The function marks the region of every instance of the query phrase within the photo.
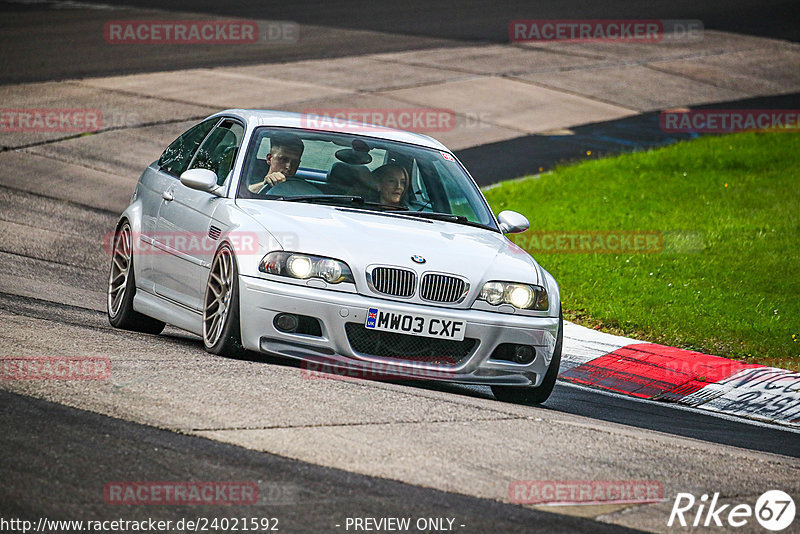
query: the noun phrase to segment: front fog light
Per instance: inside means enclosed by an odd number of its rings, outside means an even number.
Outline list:
[[[535,358],[536,353],[534,348],[530,346],[524,345],[517,345],[514,352],[513,361],[517,363],[524,364],[528,364],[532,362]]]
[[[330,259],[321,260],[317,265],[317,274],[326,281],[330,283],[335,283],[341,280],[342,274],[342,270],[340,262]]]
[[[479,298],[486,300],[490,304],[497,305],[503,302],[503,285],[498,282],[489,282],[484,285]]]
[[[534,291],[529,286],[521,285],[508,285],[506,289],[505,296],[506,301],[519,309],[528,309],[532,303],[534,298]]]
[[[292,255],[287,260],[287,269],[291,276],[302,279],[307,278],[312,274],[313,264],[309,257],[300,255]]]
[[[285,313],[280,313],[274,318],[273,323],[277,329],[283,332],[291,333],[296,331],[299,324],[299,319],[297,315]]]

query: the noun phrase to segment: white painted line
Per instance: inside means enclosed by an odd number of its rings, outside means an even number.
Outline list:
[[[724,380],[711,384],[679,401],[683,404],[699,407],[706,410],[772,421],[800,428],[800,423],[790,421],[800,419],[800,373],[795,373],[787,370],[770,367],[757,367],[743,370]]]
[[[796,428],[777,424],[764,422],[735,415],[731,415],[723,412],[714,411],[673,403],[667,403],[634,397],[602,389],[595,388],[560,380],[558,380],[558,384],[564,386],[586,390],[616,398],[628,400],[640,403],[653,404],[674,409],[696,413],[730,421],[737,422],[754,426],[784,431],[800,435],[800,428]]]

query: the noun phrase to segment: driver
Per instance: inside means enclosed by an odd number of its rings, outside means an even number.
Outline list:
[[[270,151],[266,157],[266,161],[269,166],[268,172],[262,181],[251,184],[247,187],[251,192],[257,193],[267,185],[273,186],[284,181],[288,178],[295,176],[304,150],[304,144],[298,135],[288,134],[279,134],[272,137]]]

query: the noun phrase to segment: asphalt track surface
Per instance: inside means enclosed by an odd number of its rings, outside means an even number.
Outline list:
[[[551,397],[543,406],[543,410],[577,415],[595,420],[611,422],[709,442],[800,458],[800,434],[793,434],[773,425],[756,424],[735,418],[724,418],[697,410],[650,402],[558,382]],[[0,310],[29,318],[70,325],[90,336],[92,330],[101,330],[124,338],[130,336],[152,338],[148,336],[116,331],[107,324],[103,312],[0,292]],[[488,387],[422,382],[398,382],[405,387],[441,391],[459,397],[489,399],[493,397]],[[302,365],[291,360],[275,360],[252,353],[248,357],[260,364],[300,370]],[[178,339],[168,333],[161,336],[181,343],[187,351],[203,351],[202,343],[199,338]],[[7,261],[22,261],[1,253]],[[120,346],[125,346],[122,338]]]
[[[698,137],[700,134],[680,133],[665,133],[659,126],[659,112],[647,112],[623,119],[587,124],[572,128],[570,135],[528,135],[500,142],[484,144],[456,151],[456,155],[469,170],[480,187],[487,186],[497,182],[552,169],[558,165],[587,159],[586,152],[590,151],[595,159],[599,159],[622,153],[648,149]],[[695,110],[710,109],[800,109],[800,93],[788,94],[693,106]]]
[[[356,0],[300,2],[271,1],[266,2],[198,0],[179,2],[165,2],[157,0],[130,0],[99,2],[5,0],[0,3],[0,34],[4,38],[0,84],[228,65],[241,65],[348,56],[485,42],[508,43],[508,23],[516,19],[690,19],[702,21],[704,28],[793,41],[800,41],[800,17],[794,0],[769,1],[737,0],[729,2],[698,2],[694,0],[661,0],[635,3],[623,0],[596,2],[573,0],[555,2],[507,1],[486,2],[481,0],[457,1],[360,2]],[[133,54],[127,47],[108,45],[103,38],[103,25],[110,20],[175,19],[179,13],[190,14],[190,19],[199,16],[234,17],[246,19],[291,21],[300,24],[300,37],[296,43],[250,46],[151,46],[146,54]],[[98,6],[87,12],[83,6]]]
[[[439,491],[303,463],[205,439],[178,434],[0,391],[0,425],[8,431],[0,435],[0,447],[3,452],[3,483],[0,487],[0,515],[36,521],[43,517],[53,520],[89,519],[94,520],[136,519],[173,520],[200,517],[277,518],[280,532],[343,532],[348,517],[454,518],[454,530],[461,532],[637,532],[587,519],[566,516]],[[165,469],[179,481],[258,481],[259,497],[257,504],[234,506],[204,506],[200,512],[193,506],[161,506],[155,507],[105,504],[103,497],[105,484],[112,480],[164,480]]]
[[[4,482],[0,487],[0,517],[28,519],[35,522],[42,517],[50,519],[132,520],[143,519],[174,520],[198,517],[277,517],[284,532],[336,532],[348,517],[454,517],[461,532],[593,532],[628,531],[622,527],[559,514],[559,508],[551,508],[552,513],[501,503],[325,467],[192,436],[187,436],[1,390],[0,395],[0,449],[4,458],[0,470]],[[800,457],[800,442],[796,435],[777,429],[599,392],[559,383],[544,408],[532,408],[528,417],[547,420],[562,414],[578,415],[582,425],[602,430],[601,420],[623,425],[638,439],[652,440],[654,435],[667,434],[793,457]],[[23,333],[10,326],[16,322],[30,322],[38,330],[63,329],[78,341],[105,338],[102,343],[113,351],[126,352],[134,340],[146,341],[154,347],[152,365],[157,368],[169,362],[157,363],[173,349],[192,357],[205,357],[200,340],[171,330],[158,338],[114,330],[107,324],[103,312],[3,293],[0,297],[0,312],[7,326],[2,337],[13,344],[26,336],[45,338],[33,332]],[[113,506],[103,502],[103,485],[116,481],[256,481],[262,498],[252,506]],[[434,384],[399,384],[414,397],[414,389],[446,395],[448,402],[468,406],[470,399],[491,399],[487,388]],[[299,368],[296,363],[252,356],[254,362],[273,374],[278,370]],[[32,260],[2,254],[4,265]],[[380,399],[383,394],[381,383],[366,386]],[[597,463],[615,462],[598,451]],[[308,401],[316,397],[312,381],[307,391]],[[756,466],[771,458],[754,456]],[[177,386],[192,389],[192,379]],[[334,425],[331,430],[341,432],[348,428]],[[300,399],[287,396],[287,405]],[[655,446],[653,462],[661,455]],[[470,439],[460,439],[469,448]]]
[[[29,396],[0,391],[0,455],[0,517],[87,519],[154,517],[178,519],[200,515],[224,517],[234,515],[231,508],[123,508],[103,504],[102,486],[112,480],[258,480],[287,498],[248,507],[247,516],[279,516],[283,531],[337,531],[336,524],[347,516],[458,517],[466,532],[507,531],[587,532],[622,531],[618,525],[524,508],[460,494],[471,492],[469,479],[462,480],[454,493],[388,480],[391,476],[368,476],[160,429],[33,398],[42,394],[32,390]],[[703,7],[696,2],[662,2],[631,10],[628,3],[604,3],[602,8],[579,9],[580,3],[559,4],[558,12],[544,5],[534,10],[531,4],[480,6],[476,3],[437,5],[319,3],[273,9],[269,3],[250,4],[182,3],[179,10],[227,16],[287,19],[310,25],[326,23],[313,41],[292,49],[246,52],[215,47],[207,51],[160,50],[148,55],[120,55],[91,32],[109,18],[128,18],[127,12],[99,10],[75,11],[52,4],[0,4],[0,34],[15,36],[4,44],[1,83],[184,68],[192,66],[262,62],[410,49],[471,40],[502,41],[509,18],[700,18],[706,27],[797,40],[797,24],[783,13],[789,2],[749,2]],[[510,420],[553,420],[553,427],[570,431],[552,444],[565,450],[558,462],[579,472],[603,473],[624,463],[690,484],[697,462],[685,456],[686,465],[661,465],[676,461],[670,448],[718,459],[737,458],[739,471],[727,478],[702,472],[695,474],[709,491],[725,487],[729,495],[745,494],[765,478],[790,492],[800,453],[798,434],[786,430],[608,394],[558,383],[551,399],[541,409],[496,404],[487,389],[437,384],[367,384],[359,386],[366,412],[385,402],[421,402],[426,394],[466,412],[490,405],[513,411]],[[98,209],[90,197],[80,203],[58,194],[31,193],[21,177],[0,177],[0,223],[5,229],[0,244],[0,313],[4,322],[0,335],[6,356],[27,346],[30,351],[77,349],[102,338],[100,349],[122,355],[146,348],[188,366],[196,361],[225,370],[242,362],[205,355],[199,339],[170,330],[158,338],[112,330],[102,312],[107,258],[99,245],[103,234],[112,228],[119,211]],[[627,458],[611,445],[588,442],[581,430],[653,445],[652,465],[635,454]],[[318,402],[329,385],[307,381],[300,394],[285,397],[286,405]],[[261,372],[296,374],[296,363],[252,358]],[[148,360],[140,371],[154,376],[167,370],[169,361]],[[590,463],[579,460],[581,449],[596,446]],[[165,8],[165,3],[127,2],[132,6]],[[348,424],[333,424],[333,432],[348,433]],[[617,125],[586,125],[586,133]],[[475,446],[455,431],[452,440]],[[557,152],[564,144],[547,138]],[[478,426],[482,421],[468,419],[463,423]],[[783,469],[779,477],[771,471],[775,465]],[[484,454],[503,456],[503,451],[491,450]],[[425,424],[422,416],[408,424]],[[334,37],[327,48],[319,44]]]
[[[663,0],[640,2],[617,0],[598,2],[571,0],[554,2],[525,0],[485,2],[480,0],[444,1],[413,0],[404,2],[360,2],[356,0],[333,2],[318,0],[311,2],[289,2],[270,0],[264,2],[238,1],[219,3],[212,0],[192,0],[178,3],[182,10],[248,18],[270,18],[295,21],[302,24],[321,25],[350,29],[377,31],[427,37],[478,41],[507,42],[509,21],[519,19],[701,19],[705,28],[791,40],[800,39],[800,30],[796,24],[796,3],[789,0],[767,1],[740,0],[722,3],[706,3],[689,0]],[[124,0],[106,3],[158,8],[165,5],[157,0]]]

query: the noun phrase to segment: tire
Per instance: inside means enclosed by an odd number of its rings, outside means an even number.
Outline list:
[[[557,378],[561,360],[563,340],[563,315],[560,310],[559,317],[559,322],[556,343],[551,361],[542,383],[536,387],[502,386],[492,386],[491,389],[496,399],[500,401],[520,404],[533,405],[544,403],[548,399],[552,392]]]
[[[244,357],[247,351],[242,347],[239,314],[239,303],[238,270],[235,257],[230,246],[224,243],[217,252],[213,260],[206,287],[203,310],[203,339],[205,348],[209,353],[234,357]]]
[[[133,263],[133,248],[131,226],[126,220],[115,232],[112,243],[112,258],[108,281],[107,298],[107,315],[110,324],[116,328],[157,335],[163,331],[165,323],[135,311],[133,307],[133,302],[136,291]]]

